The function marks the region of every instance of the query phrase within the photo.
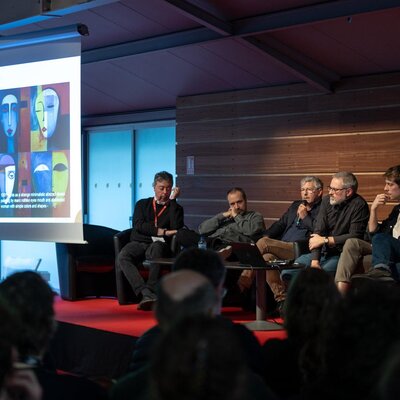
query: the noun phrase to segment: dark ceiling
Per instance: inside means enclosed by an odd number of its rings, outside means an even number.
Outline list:
[[[353,0],[331,1],[299,0],[74,0],[39,0],[41,10],[24,9],[24,5],[16,6],[4,1],[0,8],[0,33],[4,36],[80,23],[87,25],[90,35],[82,37],[82,112],[84,116],[132,112],[175,107],[177,97],[207,93],[271,86],[304,81],[324,92],[333,91],[343,77],[400,71],[400,0]]]

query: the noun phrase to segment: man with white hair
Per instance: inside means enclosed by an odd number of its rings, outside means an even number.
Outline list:
[[[295,261],[303,264],[307,267],[322,268],[328,273],[335,274],[340,254],[346,240],[350,238],[363,238],[365,233],[369,217],[369,209],[367,203],[361,196],[357,194],[358,184],[357,178],[351,172],[339,172],[334,174],[328,187],[328,191],[329,195],[323,198],[315,226],[314,232],[309,239],[309,245],[310,253],[301,256]],[[296,272],[283,271],[282,276],[285,280]]]

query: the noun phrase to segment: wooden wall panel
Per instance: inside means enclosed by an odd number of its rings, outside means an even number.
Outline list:
[[[306,96],[291,98],[275,98],[241,102],[226,104],[212,104],[194,108],[188,108],[176,113],[180,123],[195,121],[205,121],[216,118],[220,119],[253,118],[262,115],[277,115],[281,116],[290,115],[316,113],[324,113],[336,110],[345,110],[370,109],[381,108],[390,105],[399,105],[400,93],[400,85],[388,88],[374,88],[367,91],[357,92],[347,91],[342,93],[319,95],[315,94]]]
[[[226,202],[226,191],[235,186],[243,188],[247,195],[249,201],[259,201],[275,202],[279,201],[290,202],[300,198],[300,182],[301,178],[310,174],[306,173],[295,175],[286,175],[278,176],[274,175],[252,176],[232,176],[228,177],[222,176],[178,176],[177,184],[182,188],[180,200],[191,201],[195,202],[197,200],[204,202],[211,201]],[[359,192],[368,202],[372,202],[377,193],[383,192],[384,180],[382,177],[383,170],[378,172],[363,174],[356,174],[359,184]],[[327,194],[326,188],[330,183],[333,172],[328,174],[315,174],[323,181],[325,188],[324,193]]]
[[[381,175],[387,167],[400,163],[400,73],[385,74],[341,80],[333,94],[321,94],[305,85],[301,84],[180,98],[177,103],[177,183],[182,189],[181,202],[185,209],[186,223],[194,227],[202,220],[226,208],[226,190],[233,186],[243,187],[248,195],[250,207],[263,213],[267,226],[279,217],[292,201],[299,198],[299,180],[306,175],[318,175],[327,186],[333,173],[343,169],[354,172],[359,180],[359,192],[370,203],[383,189],[384,181]],[[193,176],[186,173],[186,156],[193,156],[195,161]],[[380,209],[380,217],[384,218],[393,205]]]
[[[368,110],[336,111],[326,113],[291,115],[286,117],[278,116],[260,116],[256,118],[233,120],[214,120],[198,122],[194,121],[188,124],[178,124],[176,130],[176,136],[179,144],[210,142],[216,141],[221,142],[241,140],[245,138],[250,139],[288,137],[303,135],[312,136],[316,135],[342,133],[360,133],[372,131],[380,131],[399,130],[400,124],[400,105],[386,108]]]
[[[370,172],[371,165],[379,165],[383,159],[390,165],[396,165],[400,159],[400,147],[398,146],[400,131],[392,131],[381,133],[334,134],[309,137],[297,137],[277,139],[242,140],[229,143],[225,142],[214,142],[212,146],[208,143],[200,143],[177,145],[177,171],[178,175],[185,173],[187,156],[195,156],[195,174],[242,174],[248,171],[254,174],[281,173],[293,173],[299,170],[308,171],[332,171],[345,170],[363,172]],[[393,149],[389,153],[388,149]]]

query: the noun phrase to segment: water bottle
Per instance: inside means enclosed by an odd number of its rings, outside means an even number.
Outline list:
[[[207,249],[207,243],[204,237],[205,236],[200,236],[200,238],[198,244],[198,248],[201,249]]]

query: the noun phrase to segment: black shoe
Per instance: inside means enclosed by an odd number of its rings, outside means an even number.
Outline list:
[[[153,294],[149,295],[148,294],[144,295],[142,299],[138,305],[137,308],[139,310],[145,311],[149,311],[153,310],[154,307],[157,300],[156,296]]]
[[[283,316],[284,300],[276,302],[276,306],[275,309],[269,312],[267,312],[267,318],[272,318],[270,319],[279,318],[283,318]]]
[[[352,279],[367,279],[385,282],[391,282],[395,281],[390,271],[384,268],[377,267],[372,269],[367,273],[363,274],[358,274],[353,276]]]

